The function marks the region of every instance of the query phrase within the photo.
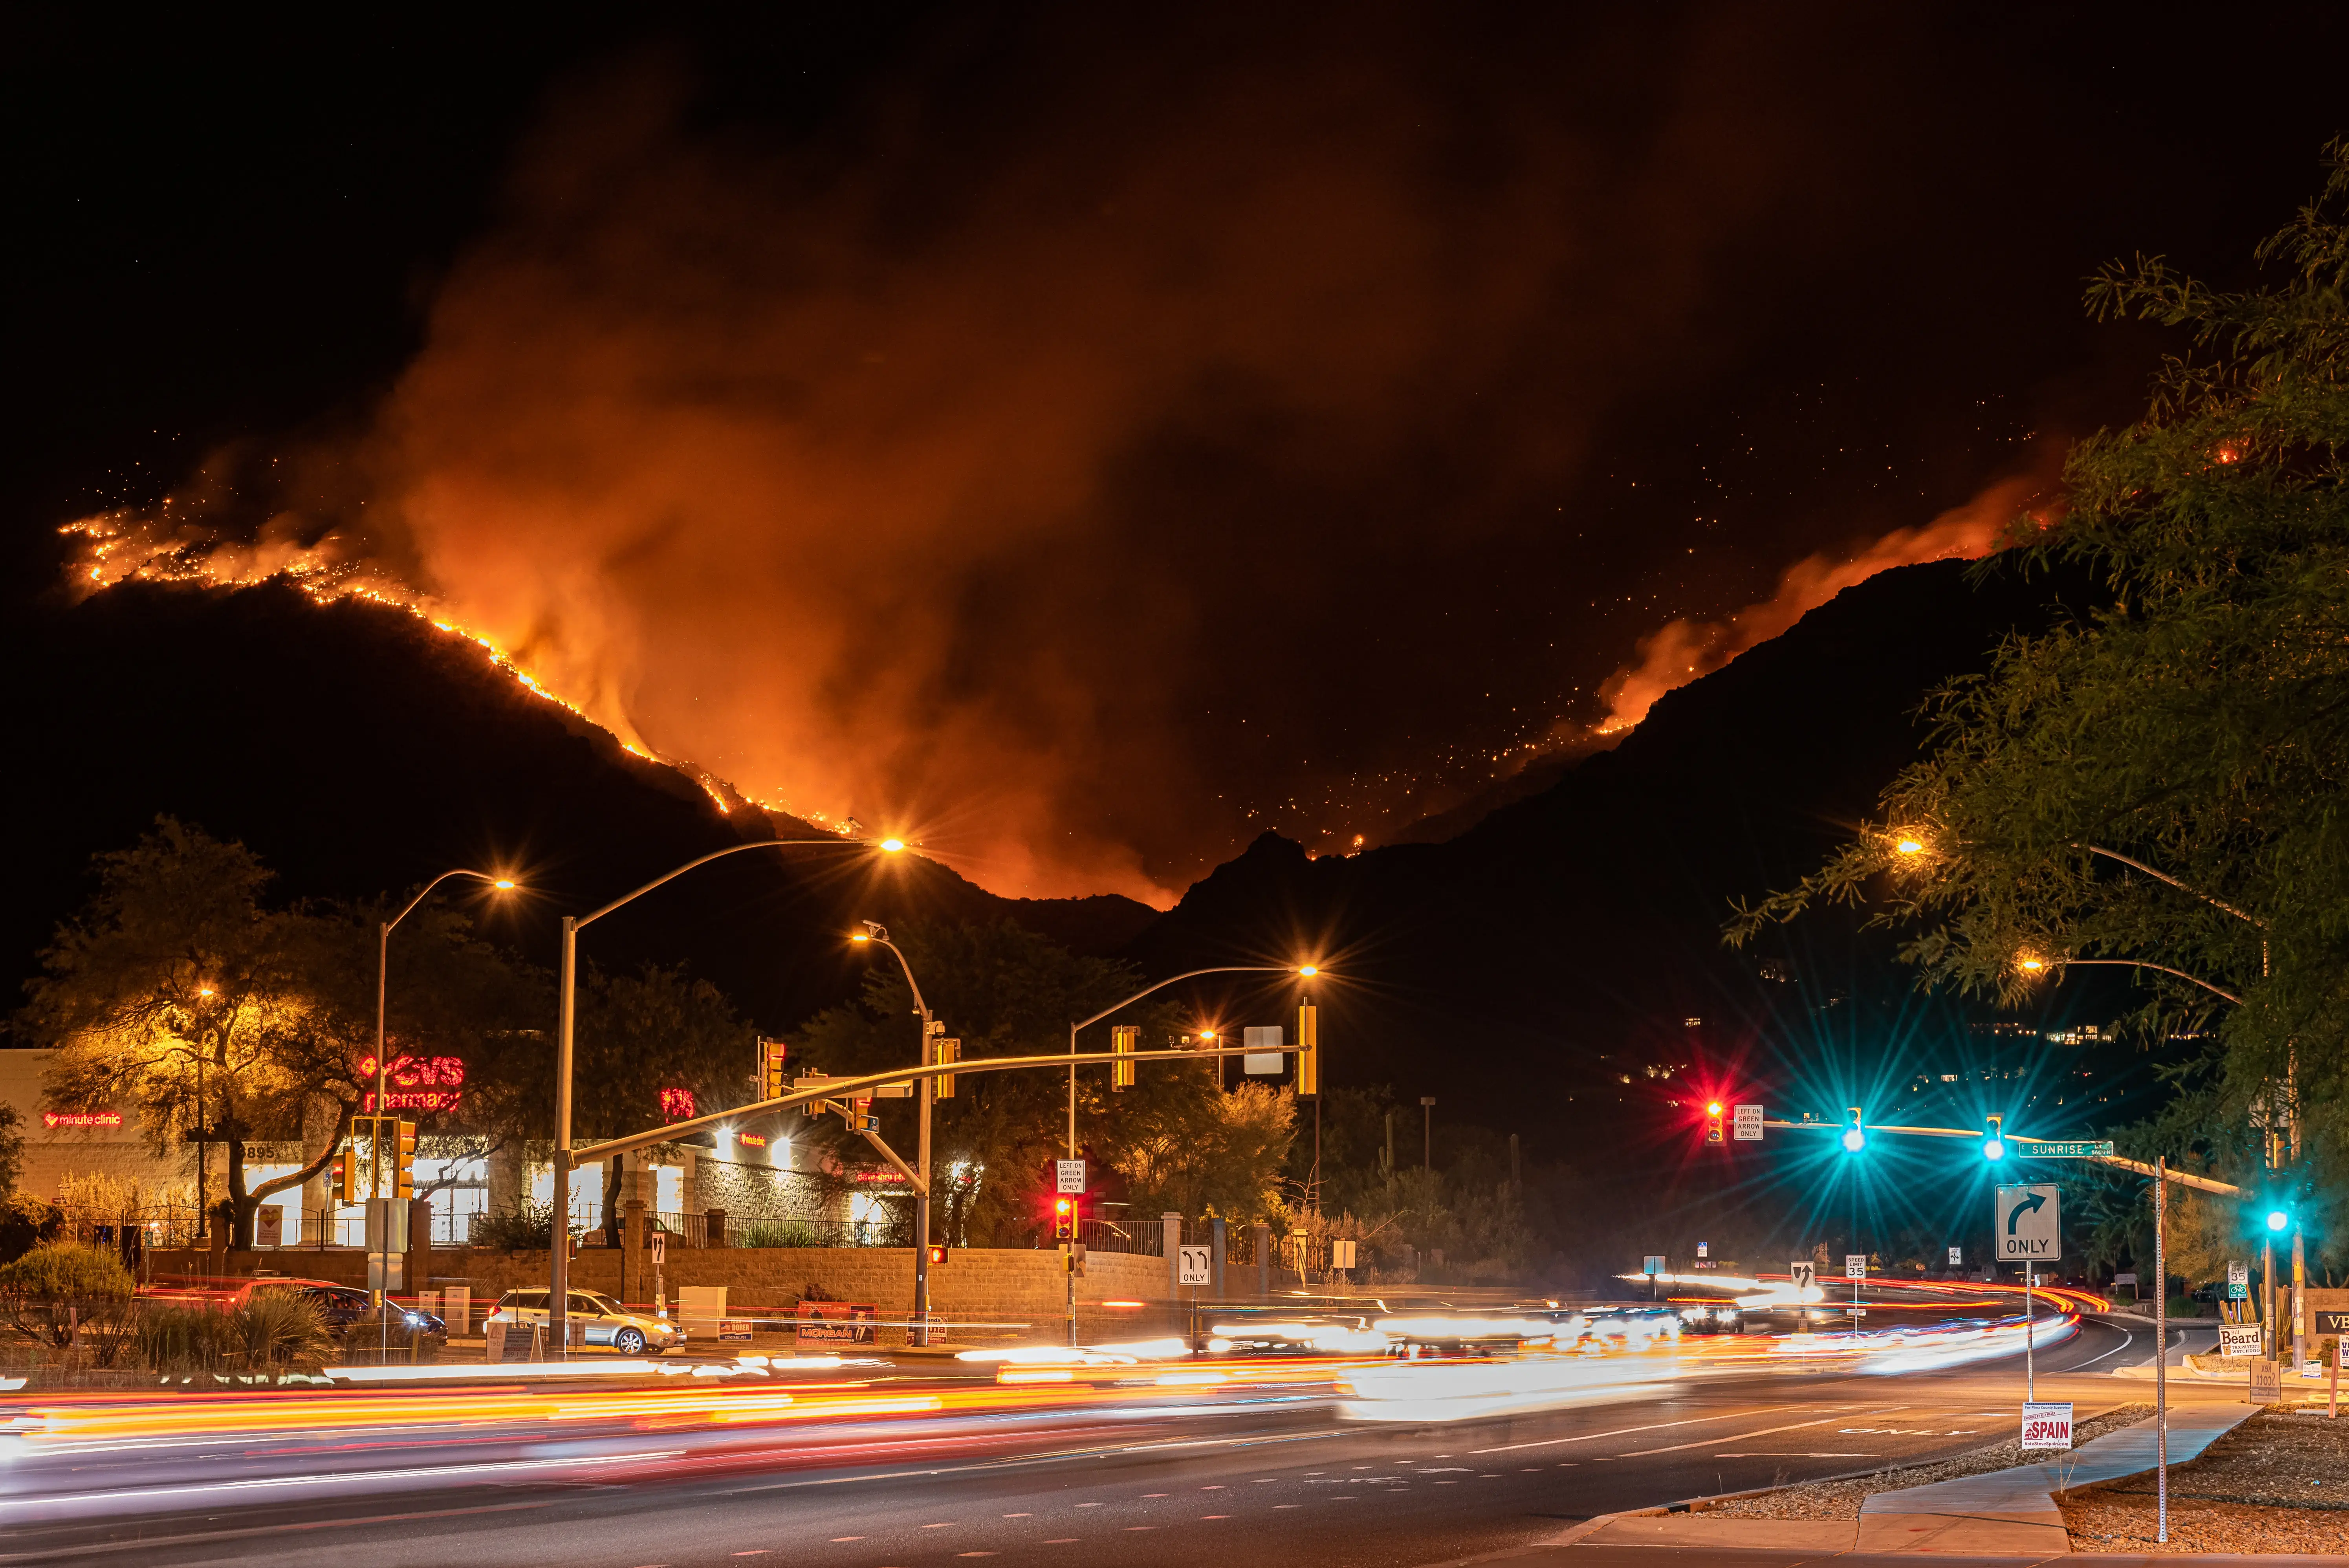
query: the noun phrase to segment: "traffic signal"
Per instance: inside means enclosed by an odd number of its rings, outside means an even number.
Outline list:
[[[2273,1204],[2269,1207],[2264,1216],[2265,1228],[2271,1233],[2282,1233],[2291,1227],[2292,1216],[2288,1207],[2281,1204]]]
[[[1059,1194],[1054,1198],[1053,1215],[1053,1240],[1064,1242],[1072,1240],[1077,1233],[1079,1208],[1075,1197],[1066,1194]]]
[[[820,1073],[800,1075],[792,1080],[795,1090],[821,1087],[831,1075]],[[801,1108],[804,1116],[812,1119],[820,1118],[826,1113],[827,1104],[822,1098],[803,1102]]]
[[[1986,1161],[1993,1163],[2002,1161],[2007,1150],[2002,1138],[2002,1115],[1993,1113],[1988,1116],[1985,1135],[1981,1150]]]
[[[1312,1097],[1319,1095],[1318,1009],[1309,1000],[1300,1004],[1298,1030],[1298,1061],[1294,1090],[1299,1097]]]
[[[1840,1139],[1842,1148],[1848,1153],[1861,1152],[1867,1147],[1867,1135],[1865,1127],[1863,1107],[1852,1107],[1847,1109],[1847,1122]]]
[[[1722,1101],[1714,1100],[1708,1102],[1705,1108],[1705,1130],[1704,1141],[1709,1145],[1722,1145],[1724,1141],[1723,1118],[1724,1107]]]
[[[1115,1026],[1112,1029],[1112,1052],[1121,1057],[1130,1057],[1138,1047],[1139,1027],[1132,1026]],[[1128,1059],[1112,1062],[1112,1089],[1121,1090],[1135,1084],[1135,1064]]]
[[[395,1158],[395,1196],[406,1202],[413,1197],[413,1169],[417,1145],[417,1124],[405,1120],[394,1121],[381,1118],[381,1125],[396,1128]]]
[[[355,1146],[347,1143],[335,1156],[330,1177],[330,1190],[341,1204],[355,1203],[358,1199],[357,1167]]]
[[[944,1065],[959,1062],[962,1042],[958,1037],[941,1037],[934,1040],[936,1054],[934,1065]],[[957,1075],[950,1072],[938,1075],[935,1081],[935,1099],[955,1099]]]
[[[779,1039],[762,1039],[761,1089],[761,1099],[779,1099],[789,1092],[785,1072],[787,1043]]]

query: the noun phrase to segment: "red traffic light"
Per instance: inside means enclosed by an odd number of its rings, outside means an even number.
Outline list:
[[[1708,1103],[1706,1109],[1709,1116],[1717,1118],[1723,1114],[1724,1107],[1722,1101],[1714,1100]]]

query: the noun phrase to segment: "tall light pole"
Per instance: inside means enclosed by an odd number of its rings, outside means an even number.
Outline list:
[[[375,1292],[375,1304],[381,1331],[381,1352],[388,1357],[388,1293],[394,1217],[381,1168],[385,1139],[381,1136],[382,1119],[388,1109],[388,1061],[386,1025],[389,934],[441,883],[458,876],[474,879],[501,892],[513,890],[518,884],[512,879],[462,868],[445,872],[429,882],[396,914],[379,924],[375,1063],[377,1086],[374,1102],[375,1133],[370,1139],[370,1199],[381,1201],[382,1248],[378,1276],[383,1285]]]
[[[927,1347],[930,1307],[927,1276],[931,1223],[932,1121],[936,1079],[925,1075],[917,1079],[918,1120],[914,1225],[914,1311],[908,1346]],[[850,942],[884,946],[896,956],[910,989],[921,1027],[920,1066],[935,1065],[932,1017],[904,952],[890,940],[884,925],[866,920],[862,932],[851,934]]]
[[[579,930],[685,873],[718,859],[751,851],[792,847],[875,848],[893,854],[905,848],[902,841],[893,838],[874,843],[855,839],[831,838],[803,841],[762,841],[730,846],[690,861],[597,908],[586,915],[563,917],[560,966],[554,1186],[550,1246],[549,1328],[557,1359],[567,1359],[568,1211],[572,1153],[573,1072],[575,1010],[576,940]]]
[[[1224,973],[1293,974],[1309,980],[1320,972],[1314,964],[1294,965],[1230,965],[1212,966],[1182,973],[1143,988],[1082,1020],[1071,1024],[1069,1054],[1072,1059],[1068,1071],[1067,1103],[1067,1159],[1078,1159],[1076,1125],[1077,1032],[1167,986],[1201,975]],[[1071,1347],[1078,1342],[1074,1280],[1074,1253],[1072,1249],[1065,1258],[1067,1332]],[[1072,1248],[1081,1242],[1081,1236],[1071,1243]]]

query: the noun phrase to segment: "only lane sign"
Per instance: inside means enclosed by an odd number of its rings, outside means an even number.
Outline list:
[[[1994,1194],[1994,1231],[2001,1262],[2054,1262],[2062,1256],[2059,1189],[2053,1185],[1999,1187]]]

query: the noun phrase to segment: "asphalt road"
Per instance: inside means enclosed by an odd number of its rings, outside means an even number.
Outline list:
[[[512,1483],[344,1499],[241,1502],[234,1482],[191,1491],[195,1508],[7,1530],[0,1563],[87,1560],[132,1563],[331,1564],[333,1568],[755,1568],[761,1557],[811,1568],[896,1568],[1001,1561],[1102,1568],[1247,1560],[1309,1568],[1409,1568],[1544,1541],[1592,1514],[1940,1456],[1993,1441],[2013,1429],[2023,1385],[2019,1357],[1947,1372],[1882,1377],[1741,1371],[1615,1390],[1575,1409],[1434,1427],[1348,1425],[1327,1413],[1251,1414],[1050,1428],[989,1455],[814,1468],[750,1467],[613,1484],[547,1485],[523,1470]],[[2111,1368],[2150,1357],[2150,1329],[2090,1321],[2075,1339],[2039,1357],[2040,1397],[2075,1399],[2082,1414],[2150,1396],[2148,1386],[2108,1377]]]

